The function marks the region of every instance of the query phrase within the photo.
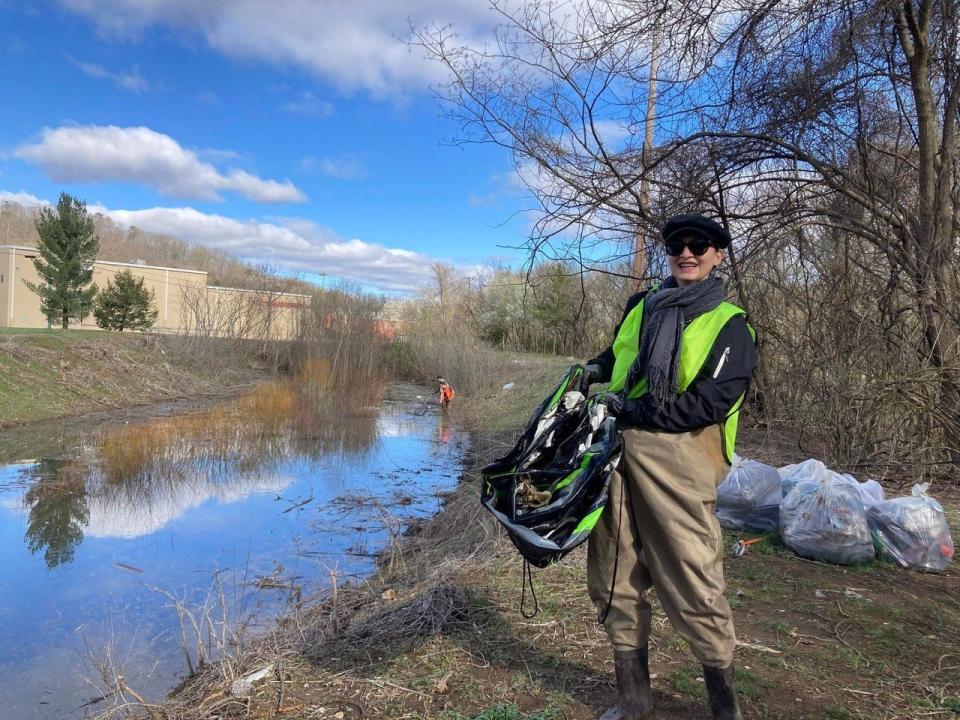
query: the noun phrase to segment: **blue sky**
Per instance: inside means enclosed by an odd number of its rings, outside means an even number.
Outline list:
[[[67,0],[27,3],[0,0],[0,77],[4,77],[4,108],[0,116],[0,198],[22,202],[53,201],[63,189],[116,220],[225,250],[241,258],[310,277],[323,273],[389,292],[412,290],[428,278],[430,264],[438,259],[466,269],[492,260],[518,262],[522,254],[503,247],[522,244],[528,225],[513,214],[532,204],[516,180],[508,153],[492,146],[457,147],[444,143],[459,131],[426,89],[442,79],[441,70],[399,41],[409,23],[453,22],[466,38],[483,39],[490,29],[484,0],[270,0]]]

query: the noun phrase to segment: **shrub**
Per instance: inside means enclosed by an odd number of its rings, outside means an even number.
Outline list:
[[[97,297],[94,307],[94,314],[98,326],[105,329],[122,331],[126,329],[139,330],[146,330],[152,327],[158,316],[159,311],[153,307],[154,293],[144,288],[144,278],[136,279],[128,269],[116,274],[113,282],[108,280],[107,286]]]

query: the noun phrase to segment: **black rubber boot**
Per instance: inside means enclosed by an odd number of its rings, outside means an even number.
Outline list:
[[[614,651],[614,657],[618,699],[616,704],[601,716],[600,720],[637,720],[648,716],[653,709],[648,662],[648,650],[645,648],[640,650]]]
[[[704,678],[713,720],[744,720],[740,711],[734,686],[734,674],[733,665],[726,668],[717,668],[703,665]]]

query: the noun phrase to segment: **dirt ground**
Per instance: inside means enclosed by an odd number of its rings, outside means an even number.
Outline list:
[[[521,615],[521,558],[496,532],[476,501],[476,470],[447,501],[445,511],[409,535],[402,553],[391,556],[383,575],[362,588],[345,589],[296,608],[274,636],[231,664],[229,674],[215,667],[176,694],[162,717],[205,718],[434,718],[446,720],[543,720],[596,718],[615,698],[610,650],[585,591],[585,552],[582,548],[553,567],[533,572],[540,612],[530,620]],[[856,567],[841,567],[796,557],[774,537],[752,545],[746,555],[726,558],[727,597],[734,609],[737,632],[737,687],[747,720],[897,720],[960,717],[960,576],[955,565],[942,575],[910,572],[879,561]],[[709,717],[700,667],[667,622],[655,599],[651,662],[657,719],[689,720]],[[935,488],[935,494],[948,509],[955,538],[960,531],[958,487],[950,485]],[[266,666],[270,670],[246,698],[230,691],[230,680]],[[778,450],[746,444],[746,452],[774,462]],[[478,448],[477,466],[496,444]],[[727,534],[728,548],[740,536]],[[784,456],[776,465],[801,459]]]

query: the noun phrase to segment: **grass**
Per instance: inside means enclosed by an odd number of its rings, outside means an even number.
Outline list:
[[[149,335],[111,333],[89,330],[42,330],[13,328],[0,330],[0,428],[37,421],[108,409],[152,403],[175,398],[211,394],[222,394],[232,385],[249,382],[252,372],[243,368],[207,368],[198,357],[179,362],[164,352],[165,339]]]
[[[496,352],[494,356],[497,367],[493,371],[499,380],[491,390],[470,396],[468,401],[462,400],[456,405],[467,408],[461,412],[465,422],[474,432],[490,436],[514,433],[525,424],[532,411],[543,399],[546,393],[556,385],[567,368],[574,363],[571,359],[522,353]],[[512,383],[512,387],[507,390],[503,387]]]
[[[36,336],[46,342],[55,344],[72,340],[88,338],[105,335],[104,331],[91,329],[69,329],[65,330],[61,328],[0,328],[0,338],[7,336]]]
[[[456,711],[443,711],[439,715],[440,720],[563,720],[564,716],[562,707],[549,706],[541,711],[524,714],[517,705],[510,704],[508,705],[497,705],[487,708],[472,718]]]
[[[667,680],[674,691],[683,695],[695,698],[704,702],[707,697],[703,678],[691,667],[684,666],[670,672],[667,677]]]

